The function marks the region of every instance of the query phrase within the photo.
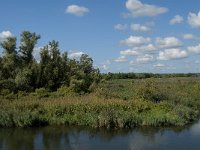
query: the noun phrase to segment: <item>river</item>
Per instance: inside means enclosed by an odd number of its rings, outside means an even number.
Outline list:
[[[24,128],[26,129],[18,128],[0,128],[0,149],[5,150],[44,150],[42,149],[51,150],[55,150],[59,149],[64,150],[200,150],[200,121],[194,124],[183,128],[152,128],[146,127],[140,128],[136,128],[132,130],[117,130],[95,129],[75,127],[52,127],[30,128]]]

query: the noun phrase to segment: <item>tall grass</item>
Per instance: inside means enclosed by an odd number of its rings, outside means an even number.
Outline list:
[[[88,126],[96,128],[98,127],[113,128],[131,128],[137,126],[182,126],[190,123],[199,118],[200,102],[200,82],[198,78],[179,78],[177,79],[162,79],[164,80],[156,79],[134,80],[119,80],[107,81],[101,84],[95,91],[96,92],[86,95],[69,95],[67,96],[63,95],[59,97],[59,93],[48,93],[48,97],[43,88],[35,92],[37,93],[22,96],[17,99],[6,99],[4,98],[0,100],[0,126],[5,127],[25,127],[51,125],[71,125]],[[161,96],[154,99],[155,96],[160,94]],[[39,96],[35,95],[39,92]]]

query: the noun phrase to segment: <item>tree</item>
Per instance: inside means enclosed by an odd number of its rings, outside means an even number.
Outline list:
[[[4,79],[3,78],[3,65],[1,55],[0,57],[0,80]]]
[[[48,90],[54,91],[62,86],[71,91],[82,93],[89,92],[94,85],[100,81],[100,74],[98,69],[94,69],[93,64],[93,60],[88,55],[84,54],[78,59],[69,59],[67,52],[61,53],[59,48],[59,44],[56,40],[50,41],[45,47],[41,48],[40,55],[41,60],[38,63],[35,59],[32,54],[35,46],[40,38],[40,35],[27,31],[21,33],[21,37],[19,49],[19,54],[17,51],[16,42],[17,38],[13,37],[8,38],[0,44],[4,51],[2,56],[0,56],[0,87],[13,92],[17,92],[17,90],[26,91],[28,92],[33,91],[38,88],[44,88]]]
[[[37,43],[37,42],[40,38],[40,35],[35,34],[37,33],[32,33],[28,31],[23,31],[25,32],[22,32],[21,36],[20,47],[19,47],[21,55],[20,56],[21,61],[23,66],[27,66],[27,65],[29,66],[33,61],[33,55],[32,55],[34,48]]]
[[[98,77],[99,71],[93,68],[93,62],[92,58],[91,58],[86,54],[84,54],[80,57],[80,61],[77,61],[77,63],[74,59],[74,64],[73,64],[75,67],[73,68],[77,69],[74,71],[74,75],[71,76],[70,83],[70,87],[76,92],[87,92],[91,89],[90,87],[95,84],[92,83],[98,82],[100,76],[99,75]],[[71,65],[72,67],[72,63]]]
[[[61,84],[63,80],[63,72],[62,59],[60,55],[59,45],[58,42],[54,41],[49,42],[49,44],[43,48],[42,49],[40,55],[41,55],[40,70],[40,85],[48,88],[51,90],[56,90]]]
[[[2,65],[1,69],[2,73],[2,78],[7,79],[11,78],[14,79],[16,75],[18,67],[18,58],[16,48],[16,37],[9,37],[4,41],[0,44],[0,45],[3,49],[3,56],[1,61]]]

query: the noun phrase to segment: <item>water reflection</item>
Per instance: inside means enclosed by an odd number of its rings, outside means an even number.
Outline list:
[[[42,128],[14,129],[6,129],[0,128],[0,149],[7,150],[41,150],[45,149],[50,150],[54,150],[58,149],[65,150],[76,150],[105,149],[119,149],[140,150],[144,150],[171,149],[181,149],[200,150],[200,122],[190,127],[180,128],[139,128],[132,130],[117,130],[95,129],[82,128],[68,127],[46,127]]]

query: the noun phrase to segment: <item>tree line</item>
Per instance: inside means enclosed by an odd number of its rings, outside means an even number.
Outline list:
[[[120,73],[122,72],[114,73],[109,72],[107,73],[102,74],[102,76],[103,78],[108,80],[117,79],[138,79],[155,78],[167,78],[184,77],[200,77],[200,73],[162,73],[164,74],[158,73],[135,73],[131,72],[127,73]]]
[[[20,36],[19,48],[17,45],[17,38],[13,36],[6,39],[0,43],[1,48],[3,49],[3,53],[0,56],[0,92],[5,89],[15,93],[19,91],[31,92],[39,88],[43,88],[47,89],[51,91],[55,91],[62,86],[68,87],[75,92],[89,92],[100,80],[100,70],[93,67],[93,60],[87,54],[83,54],[79,59],[70,59],[67,52],[62,53],[59,47],[59,43],[55,40],[51,41],[45,46],[41,48],[40,53],[40,61],[36,61],[33,55],[33,52],[36,45],[41,36],[33,32],[27,31],[23,31]]]

